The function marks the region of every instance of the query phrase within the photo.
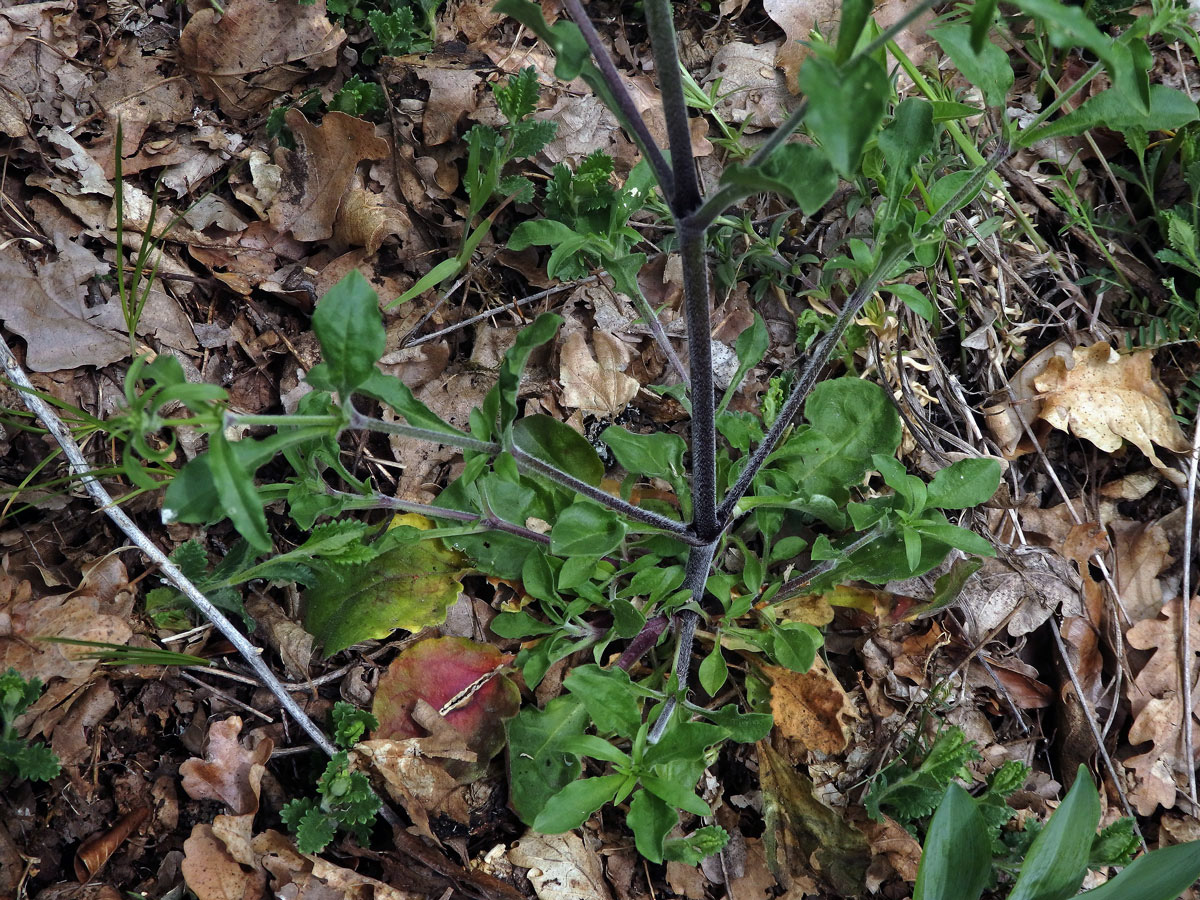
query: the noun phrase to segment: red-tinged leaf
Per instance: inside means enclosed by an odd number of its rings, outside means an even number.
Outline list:
[[[371,710],[381,724],[372,735],[376,739],[403,739],[424,736],[432,730],[419,724],[412,715],[421,699],[440,712],[445,724],[462,735],[468,748],[477,753],[478,761],[473,765],[453,766],[455,775],[461,780],[476,777],[505,743],[504,722],[516,715],[520,705],[520,692],[509,678],[495,672],[514,658],[492,646],[457,637],[443,637],[421,641],[400,654],[381,678]]]

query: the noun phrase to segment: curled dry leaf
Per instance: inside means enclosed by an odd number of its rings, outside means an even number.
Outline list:
[[[215,722],[210,726],[206,759],[191,758],[180,766],[184,789],[193,799],[222,800],[235,814],[242,815],[257,812],[261,781],[274,745],[270,738],[263,739],[252,751],[243,747],[237,739],[243,724],[240,717],[232,716],[221,722]]]
[[[216,99],[222,110],[234,119],[243,119],[265,108],[312,70],[337,64],[337,49],[346,37],[344,30],[331,24],[326,15],[325,0],[316,0],[310,5],[277,4],[266,0],[230,0],[222,14],[209,7],[194,14],[180,36],[180,59],[184,67],[197,78],[204,96]]]
[[[430,817],[444,815],[464,825],[469,824],[470,815],[464,788],[439,764],[438,759],[450,759],[473,763],[477,755],[463,746],[459,749],[451,747],[439,748],[431,739],[411,738],[406,740],[374,740],[361,742],[354,747],[355,752],[370,760],[373,769],[384,777],[389,795],[404,807],[419,833],[434,840],[438,840],[430,826]]]
[[[1044,395],[1039,417],[1054,427],[1090,441],[1102,450],[1112,452],[1120,448],[1123,439],[1128,440],[1140,449],[1157,469],[1179,484],[1183,474],[1167,467],[1156,454],[1154,444],[1179,453],[1191,448],[1174,416],[1164,390],[1155,381],[1151,368],[1153,350],[1147,350],[1121,355],[1104,341],[1091,346],[1073,350],[1074,365],[1070,369],[1061,357],[1052,358],[1034,384]]]
[[[599,856],[573,832],[556,835],[542,835],[529,830],[507,853],[511,864],[529,869],[527,875],[539,900],[610,900],[611,896],[604,878]]]
[[[595,330],[592,335],[596,354],[594,359],[581,332],[574,332],[568,336],[561,349],[560,378],[563,389],[563,404],[610,420],[624,410],[640,389],[639,381],[623,373],[631,361],[631,353],[624,343],[603,331]]]
[[[96,874],[118,848],[150,815],[150,809],[143,806],[130,811],[124,815],[110,828],[105,833],[94,835],[83,842],[77,850],[74,866],[76,875],[80,882],[86,882]]]
[[[297,241],[319,241],[333,236],[335,220],[361,161],[383,159],[388,155],[388,143],[375,135],[374,126],[367,122],[339,112],[327,113],[320,126],[313,126],[298,109],[290,109],[285,118],[297,142],[297,150],[278,149],[275,162],[282,168],[281,186],[269,211],[271,225],[281,232],[290,231]]]

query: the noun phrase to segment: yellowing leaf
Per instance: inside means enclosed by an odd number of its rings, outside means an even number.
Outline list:
[[[1044,401],[1039,416],[1054,427],[1090,441],[1103,450],[1110,452],[1117,450],[1125,438],[1138,447],[1156,467],[1173,480],[1182,479],[1181,473],[1167,467],[1156,454],[1154,444],[1179,453],[1188,450],[1189,445],[1173,415],[1164,391],[1154,380],[1151,370],[1153,351],[1147,350],[1125,355],[1118,354],[1105,342],[1073,350],[1074,365],[1069,370],[1061,357],[1051,359],[1045,370],[1034,382]]]
[[[305,596],[305,629],[321,642],[326,657],[366,639],[384,638],[399,628],[415,632],[442,623],[461,590],[460,578],[469,569],[464,557],[435,538],[406,541],[363,564],[325,573],[320,580]],[[406,520],[392,523],[412,525],[423,530],[422,524]]]

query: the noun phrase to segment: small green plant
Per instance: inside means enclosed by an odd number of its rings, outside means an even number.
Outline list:
[[[20,738],[16,730],[15,721],[40,695],[43,687],[40,679],[32,678],[27,681],[12,667],[0,677],[0,761],[0,772],[14,774],[19,778],[42,781],[47,781],[57,776],[61,769],[58,759],[50,749],[42,743],[31,744]]]
[[[1069,792],[1043,829],[1038,831],[1012,871],[1015,878],[1007,900],[1056,900],[1076,896],[1089,869],[1124,864],[1138,844],[1127,819],[1096,833],[1101,811],[1099,797],[1088,770],[1081,764]],[[953,781],[945,789],[926,836],[914,891],[914,900],[977,900],[993,880],[993,832],[984,806]],[[1079,895],[1094,900],[1174,900],[1200,876],[1200,841],[1166,847],[1141,855],[1105,884]]]
[[[318,781],[317,788],[320,799],[300,798],[291,800],[281,811],[282,820],[296,836],[298,849],[304,853],[319,853],[330,843],[339,829],[349,832],[363,846],[368,845],[370,829],[380,808],[380,800],[373,792],[366,774],[350,770],[348,750],[361,740],[367,730],[378,727],[378,721],[369,713],[339,700],[333,707],[334,742],[343,749],[332,757]]]
[[[328,110],[341,112],[358,117],[365,117],[385,109],[385,100],[382,88],[373,82],[365,82],[356,75],[346,81],[330,101]]]

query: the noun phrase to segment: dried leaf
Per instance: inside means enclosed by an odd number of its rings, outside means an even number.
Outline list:
[[[223,843],[207,824],[196,824],[184,845],[184,858],[180,868],[188,888],[201,900],[259,900],[266,895],[267,880],[266,873],[259,869],[248,871],[233,858]]]
[[[333,26],[326,17],[325,0],[317,0],[311,5],[278,4],[267,0],[231,0],[220,15],[215,9],[204,8],[192,16],[179,38],[180,63],[197,78],[206,97],[216,98],[222,110],[234,119],[243,119],[265,108],[312,70],[337,64],[337,49],[347,36],[341,28]]]
[[[375,254],[384,239],[390,235],[405,235],[412,231],[413,225],[405,212],[401,208],[384,206],[382,196],[355,185],[345,196],[338,210],[333,229],[339,240],[351,246],[363,246],[369,255]]]
[[[79,882],[87,882],[99,871],[118,848],[150,815],[150,808],[142,806],[130,811],[123,816],[106,832],[92,836],[83,842],[76,851],[75,871]]]
[[[460,748],[439,748],[430,739],[414,738],[403,740],[374,740],[361,742],[354,747],[355,752],[369,759],[374,770],[384,777],[389,794],[404,807],[421,835],[439,841],[430,827],[430,816],[446,816],[464,825],[469,824],[470,814],[466,799],[466,790],[436,759],[450,759],[473,763],[477,758],[474,752],[467,749],[459,736]]]
[[[610,900],[610,894],[604,879],[600,860],[595,851],[585,845],[579,836],[572,832],[556,835],[543,835],[529,831],[508,850],[508,858],[511,864],[529,869],[527,875],[539,900]]]
[[[235,814],[242,815],[257,812],[261,781],[274,745],[270,738],[265,738],[252,750],[246,750],[237,739],[243,724],[240,717],[232,716],[221,722],[215,722],[210,726],[205,760],[191,758],[179,766],[184,789],[193,799],[222,800]]]
[[[1154,351],[1146,350],[1120,355],[1103,341],[1090,347],[1073,350],[1074,365],[1069,370],[1061,357],[1051,359],[1042,375],[1034,379],[1034,384],[1044,395],[1039,416],[1054,427],[1090,441],[1105,452],[1117,451],[1125,439],[1136,445],[1165,476],[1178,483],[1183,474],[1167,467],[1155,454],[1154,444],[1179,453],[1191,448],[1174,416],[1165,393],[1154,379],[1151,368]]]
[[[602,331],[597,330],[592,333],[596,356],[592,358],[582,332],[576,331],[569,335],[561,350],[560,380],[563,388],[562,404],[608,419],[615,417],[628,405],[640,388],[639,382],[623,373],[631,359],[630,351],[621,341]]]
[[[269,210],[270,222],[280,232],[290,231],[297,241],[321,241],[332,237],[334,223],[359,163],[365,159],[384,159],[388,154],[388,142],[375,136],[374,126],[367,122],[338,112],[327,113],[320,126],[313,126],[298,109],[287,111],[286,120],[297,142],[297,150],[278,149],[275,161],[283,169],[281,187]]]
[[[371,710],[381,724],[372,737],[394,739],[421,737],[426,730],[414,717],[420,699],[436,710],[446,723],[463,736],[466,746],[478,756],[476,762],[448,765],[447,770],[461,781],[476,776],[505,744],[504,722],[517,714],[520,704],[520,692],[508,677],[496,673],[513,658],[492,646],[457,637],[441,637],[418,642],[399,655],[380,679]]]
[[[854,713],[853,705],[838,682],[819,659],[808,672],[800,673],[782,667],[768,666],[764,667],[771,680],[771,707],[776,726],[784,737],[797,741],[806,748],[828,754],[838,753],[846,749],[848,737],[845,717]]]

